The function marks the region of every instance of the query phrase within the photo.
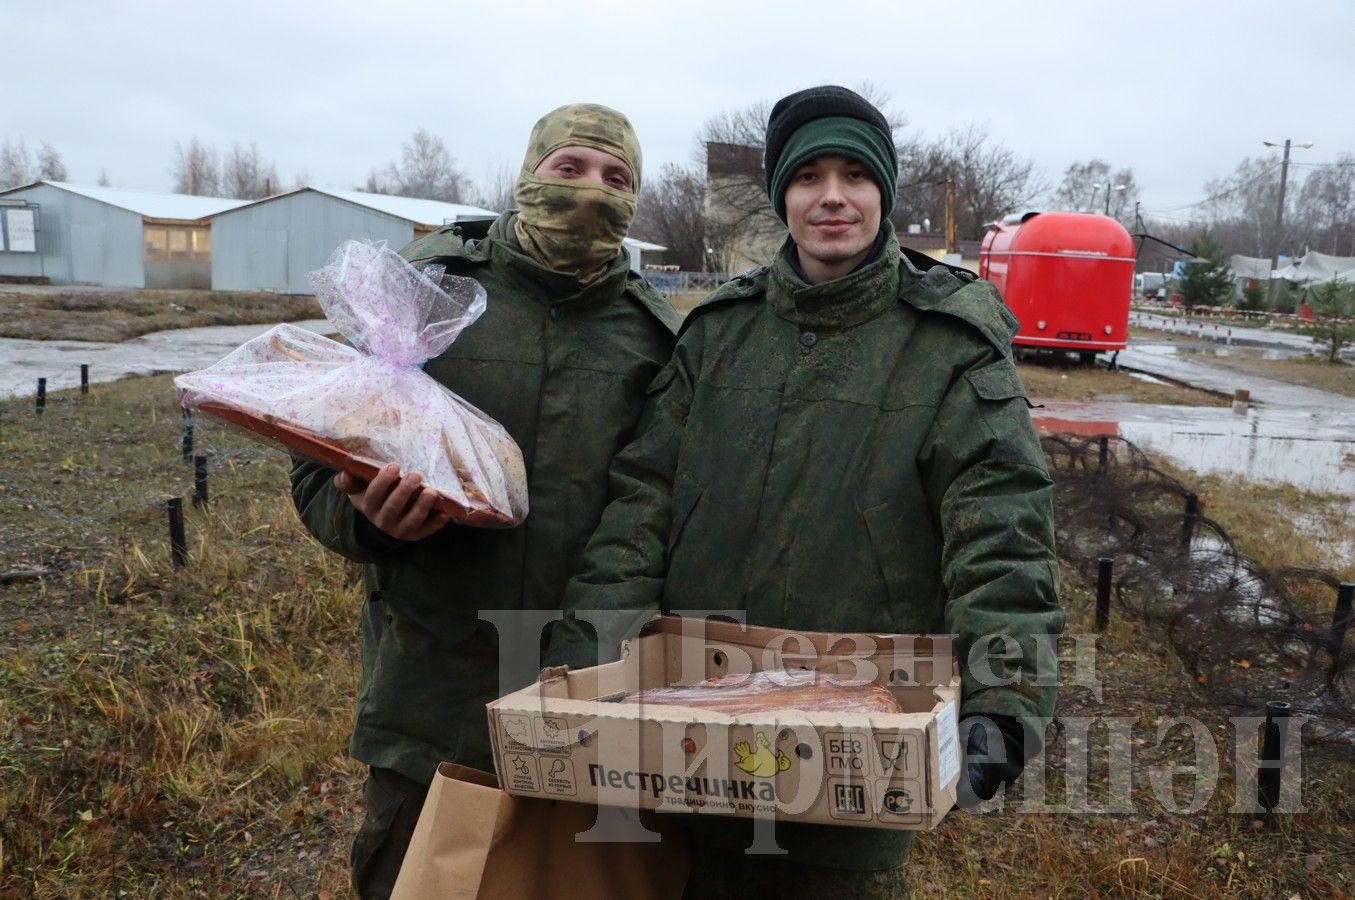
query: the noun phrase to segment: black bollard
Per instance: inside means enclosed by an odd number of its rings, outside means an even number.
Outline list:
[[[182,504],[182,499],[178,497],[166,499],[172,560],[175,567],[183,567],[186,563],[187,553]]]
[[[184,421],[182,425],[181,444],[182,460],[186,463],[190,462],[193,457],[193,425],[191,421]]]
[[[205,507],[208,503],[207,459],[206,455],[195,455],[194,460],[194,474],[195,484],[194,505],[198,507]]]
[[[44,376],[37,379],[36,406],[35,411],[38,416],[44,413],[46,402],[46,384],[47,380]]]
[[[89,391],[89,364],[81,364],[80,368],[81,376],[81,381],[80,386],[82,395],[87,395]]]
[[[1102,557],[1098,559],[1098,573],[1096,593],[1096,627],[1098,631],[1105,631],[1109,621],[1113,563],[1112,558]]]
[[[1284,747],[1292,705],[1285,701],[1268,701],[1266,705],[1266,716],[1263,732],[1257,787],[1257,803],[1267,814],[1274,810],[1279,804],[1284,764]]]
[[[1199,515],[1199,503],[1197,495],[1189,491],[1186,496],[1185,511],[1182,525],[1181,540],[1182,551],[1188,551],[1190,548],[1196,523]]]
[[[1108,464],[1108,435],[1101,435],[1099,438],[1099,454],[1098,471],[1102,473],[1106,471]]]
[[[1334,658],[1340,653],[1348,626],[1352,617],[1352,607],[1355,603],[1355,583],[1341,583],[1338,588],[1337,602],[1332,621],[1329,646]]]

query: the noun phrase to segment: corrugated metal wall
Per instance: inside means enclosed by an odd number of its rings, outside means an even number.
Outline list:
[[[323,266],[336,247],[346,239],[384,240],[397,251],[413,239],[412,223],[313,191],[308,190],[219,214],[212,218],[212,286],[214,290],[273,290],[282,293],[313,294],[307,279],[308,273]]]
[[[142,216],[47,185],[39,185],[29,189],[10,193],[8,197],[25,199],[41,205],[37,242],[39,262],[31,254],[0,253],[0,274],[45,274],[54,284],[85,283],[116,287],[144,287],[144,258]]]

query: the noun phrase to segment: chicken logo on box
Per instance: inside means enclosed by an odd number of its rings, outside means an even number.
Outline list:
[[[763,732],[759,731],[755,736],[756,749],[752,749],[746,741],[737,742],[733,748],[736,767],[750,775],[766,779],[790,768],[792,760],[782,751],[773,752],[769,740]]]

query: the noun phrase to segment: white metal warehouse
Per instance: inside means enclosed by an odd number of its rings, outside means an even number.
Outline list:
[[[0,192],[0,206],[4,206],[7,240],[0,244],[0,276],[45,278],[54,284],[86,284],[124,288],[210,288],[212,239],[205,217],[249,202],[240,200],[136,191],[107,187],[43,181]],[[22,241],[14,241],[12,217],[26,226]]]
[[[271,290],[281,293],[312,294],[307,274],[323,266],[338,245],[349,239],[385,240],[392,249],[401,249],[410,241],[450,223],[480,221],[499,215],[495,212],[481,207],[424,199],[307,187],[212,215],[212,287],[216,290]],[[627,238],[625,242],[634,269],[639,271],[641,252],[662,251],[664,247]]]
[[[268,290],[292,294],[312,294],[307,274],[323,266],[338,245],[348,239],[383,240],[397,251],[415,238],[452,222],[496,216],[495,212],[478,207],[431,200],[308,187],[219,213],[211,218],[213,247],[211,281],[214,290]]]

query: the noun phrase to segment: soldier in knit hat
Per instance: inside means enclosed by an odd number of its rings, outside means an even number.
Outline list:
[[[957,660],[1005,649],[997,672],[963,664],[961,709],[968,755],[957,789],[964,803],[991,796],[1020,773],[1053,711],[1055,689],[1044,637],[1062,631],[1051,502],[1052,485],[1010,351],[1016,322],[992,288],[969,273],[901,248],[888,216],[896,193],[897,163],[890,128],[879,110],[846,88],[827,86],[794,93],[774,105],[768,125],[765,164],[769,200],[790,234],[772,262],[721,287],[686,317],[673,358],[653,384],[641,429],[612,465],[613,497],[566,592],[566,620],[554,630],[548,660],[578,666],[614,658],[621,641],[656,611],[741,609],[750,625],[832,632],[953,633]],[[906,895],[903,865],[913,832],[777,822],[775,836],[785,856],[749,856],[750,820],[699,814],[692,821],[694,861],[686,896],[712,898],[845,896],[858,900]]]
[[[324,546],[363,566],[366,601],[362,610],[362,674],[349,753],[370,767],[364,795],[367,810],[351,853],[353,883],[361,898],[388,897],[439,761],[493,771],[484,704],[526,683],[500,683],[500,658],[529,647],[533,674],[542,635],[512,627],[520,610],[558,611],[566,584],[607,501],[607,467],[617,447],[629,440],[644,403],[645,390],[668,358],[678,317],[672,307],[631,270],[622,242],[635,212],[642,165],[639,143],[625,115],[598,104],[570,104],[546,114],[534,126],[514,193],[521,209],[503,213],[481,241],[464,243],[453,225],[417,240],[400,252],[417,265],[437,262],[447,274],[475,278],[487,289],[487,310],[448,350],[425,365],[426,373],[502,424],[521,448],[529,475],[529,517],[516,529],[490,530],[453,525],[432,509],[432,492],[421,489],[419,474],[388,467],[366,483],[310,462],[299,463],[292,472],[293,497],[303,523]]]

